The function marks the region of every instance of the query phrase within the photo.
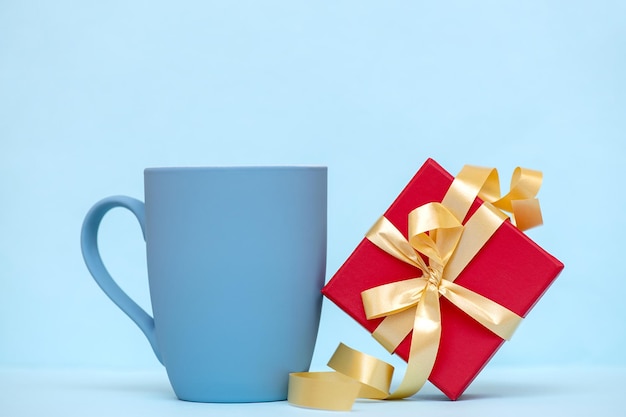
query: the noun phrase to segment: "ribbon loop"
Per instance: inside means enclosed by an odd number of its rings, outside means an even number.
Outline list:
[[[367,233],[366,235],[369,240],[387,253],[399,260],[414,266],[422,271],[427,269],[425,262],[415,251],[399,230],[386,218],[382,215]]]
[[[461,236],[463,229],[461,222],[444,206],[440,203],[428,203],[413,210],[409,213],[408,222],[408,234],[411,247],[428,258],[432,265],[433,261],[441,267],[446,264],[453,252]]]
[[[419,301],[422,293],[428,283],[427,279],[421,278],[414,278],[372,288],[361,293],[364,307],[367,319],[369,320],[398,313],[416,305]]]

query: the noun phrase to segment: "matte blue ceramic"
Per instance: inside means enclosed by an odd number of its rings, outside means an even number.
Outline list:
[[[327,167],[216,167],[212,168],[151,168],[144,171],[145,202],[123,196],[108,197],[95,204],[84,220],[81,237],[83,257],[91,274],[102,289],[144,332],[160,362],[164,365],[176,396],[183,400],[206,402],[261,402],[287,399],[288,373],[308,370],[316,340],[322,301],[320,292],[325,276],[326,251]],[[124,293],[111,277],[102,262],[97,245],[98,228],[105,213],[114,207],[123,207],[135,214],[142,228],[147,247],[147,262],[153,318]]]

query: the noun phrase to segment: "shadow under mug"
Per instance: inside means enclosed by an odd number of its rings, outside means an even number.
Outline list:
[[[253,402],[283,400],[287,398],[288,373],[309,370],[319,324],[326,261],[327,167],[276,166],[264,167],[149,168],[144,171],[145,203],[127,196],[113,196],[97,202],[86,215],[81,232],[81,248],[86,265],[100,287],[143,331],[159,361],[165,366],[171,385],[180,400],[207,402]],[[108,273],[100,257],[97,242],[98,229],[105,214],[114,207],[122,207],[131,211],[139,221],[146,243],[148,276],[153,317],[148,314],[119,287]]]

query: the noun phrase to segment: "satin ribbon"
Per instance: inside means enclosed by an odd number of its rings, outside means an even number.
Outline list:
[[[463,220],[476,197],[480,198],[485,202],[489,203],[501,210],[512,214],[513,220],[517,228],[524,231],[542,224],[541,210],[536,196],[542,184],[542,172],[525,168],[517,167],[512,174],[509,192],[504,196],[500,196],[499,176],[496,169],[469,165],[465,165],[455,178],[442,202],[458,219]]]
[[[541,184],[541,172],[519,168],[514,172],[509,193],[500,198],[498,174],[495,169],[465,166],[453,182],[441,203],[428,203],[409,212],[408,239],[385,217],[381,217],[366,235],[367,239],[390,255],[416,268],[421,273],[414,278],[383,285],[365,291],[361,294],[367,319],[386,317],[372,334],[388,351],[393,352],[403,339],[412,331],[412,336],[406,372],[399,386],[393,393],[389,393],[393,366],[341,344],[328,364],[336,373],[306,373],[290,374],[288,401],[294,405],[331,410],[349,410],[357,397],[382,399],[396,399],[408,397],[419,391],[429,377],[436,359],[441,332],[439,296],[443,296],[483,326],[505,340],[509,339],[523,318],[489,299],[454,283],[458,275],[507,218],[499,209],[511,211],[519,228],[529,228],[542,223],[538,202],[535,198]],[[477,196],[485,201],[463,226],[462,222]]]

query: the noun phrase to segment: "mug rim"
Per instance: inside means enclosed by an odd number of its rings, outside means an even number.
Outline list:
[[[309,169],[320,170],[326,170],[329,168],[324,165],[225,165],[221,166],[218,165],[214,166],[188,166],[154,167],[148,167],[144,169],[144,173],[155,172],[195,171],[218,171],[222,170],[225,171],[248,170],[305,170]]]

